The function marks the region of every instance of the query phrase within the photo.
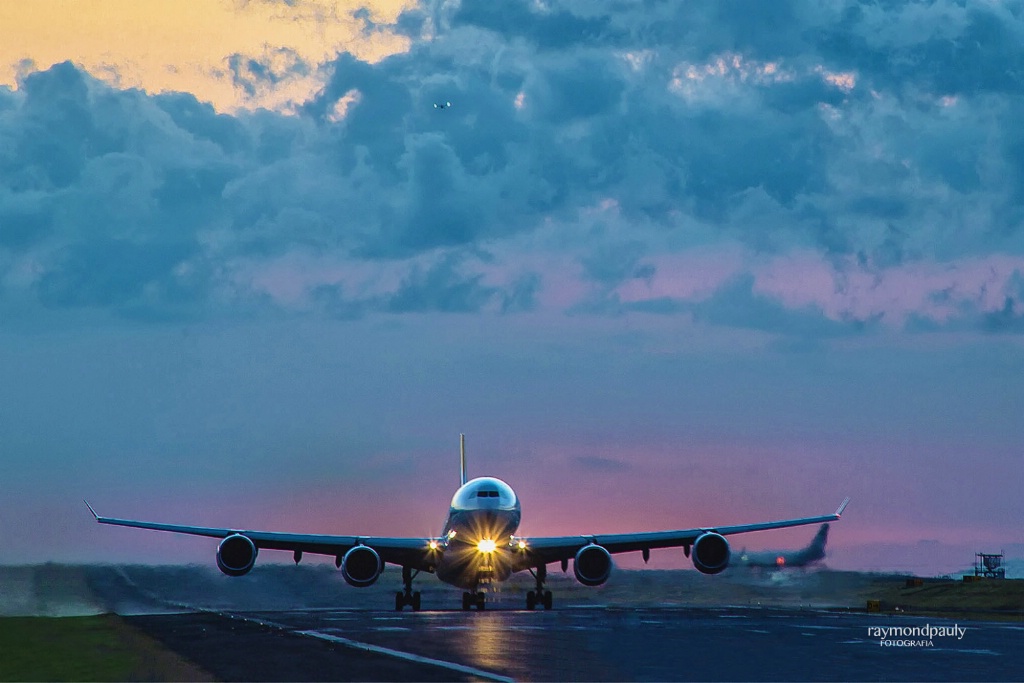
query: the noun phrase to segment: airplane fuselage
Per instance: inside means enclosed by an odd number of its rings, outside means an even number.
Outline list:
[[[808,546],[799,550],[787,551],[741,552],[738,559],[737,566],[759,569],[782,569],[808,566],[824,559],[829,527],[828,524],[823,524],[814,538]]]
[[[435,571],[439,579],[454,586],[473,591],[483,584],[505,580],[512,573],[522,568],[517,561],[517,550],[511,542],[521,520],[520,502],[513,489],[507,483],[495,478],[483,477],[474,479],[461,486],[454,494],[443,531],[443,547]]]

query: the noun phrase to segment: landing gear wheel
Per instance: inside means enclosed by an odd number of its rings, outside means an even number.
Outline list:
[[[405,591],[396,593],[396,610],[400,612],[405,605],[410,605],[414,611],[419,611],[420,607],[420,592],[412,592],[412,581],[419,572],[418,569],[414,574],[411,567],[407,566],[402,566],[402,578]]]
[[[478,611],[483,611],[485,608],[485,593],[481,592],[478,592],[475,597],[476,607]]]
[[[471,608],[474,597],[469,592],[464,592],[462,595],[462,609],[467,611]]]
[[[543,606],[546,610],[552,609],[553,600],[551,591],[543,589],[547,574],[545,565],[541,565],[533,569],[529,569],[536,581],[536,590],[527,592],[527,609],[532,610],[539,604]]]

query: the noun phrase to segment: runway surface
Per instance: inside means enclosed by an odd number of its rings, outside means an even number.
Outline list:
[[[489,596],[486,612],[461,612],[458,592],[434,581],[420,580],[424,611],[396,613],[388,608],[402,582],[397,572],[386,572],[372,589],[358,590],[345,586],[332,564],[305,566],[263,565],[241,578],[225,577],[212,567],[91,565],[0,568],[0,613],[57,616],[114,612],[215,678],[228,681],[341,680],[961,680],[991,681],[1022,680],[1024,627],[1014,584],[999,582],[995,596],[975,596],[982,584],[927,582],[924,587],[905,588],[906,577],[823,571],[764,575],[739,573],[707,577],[692,571],[619,572],[604,586],[587,589],[563,574],[548,575],[556,610],[525,612],[523,595],[533,584],[529,576],[515,577]],[[927,626],[966,628],[961,637],[879,636],[872,629]],[[945,618],[908,615],[927,595],[952,601]],[[890,612],[870,614],[863,611],[866,598],[881,599]],[[968,612],[1017,621],[973,621]]]
[[[213,615],[179,615],[137,618],[143,629],[158,638],[176,619],[179,633],[204,620],[203,647],[217,653],[234,653],[234,670],[218,670],[217,662],[205,661],[178,645],[173,647],[220,678],[267,680],[698,680],[721,681],[746,680],[955,680],[988,681],[1017,680],[1024,669],[1024,626],[1018,623],[974,622],[801,610],[733,608],[612,608],[598,606],[533,612],[511,610],[475,612],[450,611],[396,612],[328,609],[238,613],[233,621],[245,627],[234,627],[223,639],[213,636]],[[962,636],[894,637],[884,646],[870,628],[933,626],[950,629],[955,625],[965,630]],[[248,652],[263,662],[256,669],[237,668]],[[315,641],[334,654],[311,659]],[[270,631],[278,635],[275,641],[265,640]],[[271,669],[267,661],[286,665]],[[296,669],[300,663],[314,668]]]

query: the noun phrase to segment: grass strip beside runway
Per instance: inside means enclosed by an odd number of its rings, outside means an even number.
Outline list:
[[[212,680],[209,675],[129,625],[114,614],[78,617],[0,617],[0,681],[55,681]]]

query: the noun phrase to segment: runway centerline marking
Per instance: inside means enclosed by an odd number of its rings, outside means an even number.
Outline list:
[[[421,656],[406,652],[374,645],[312,630],[305,631],[292,631],[298,635],[312,637],[339,644],[352,648],[384,655],[417,663],[432,665],[450,670],[475,676],[502,683],[514,683],[514,679],[476,668]]]
[[[222,612],[213,612],[221,616],[232,619],[237,619],[302,636],[310,637],[336,643],[354,649],[370,652],[408,661],[440,667],[448,670],[475,676],[500,683],[515,683],[515,679],[472,667],[442,660],[425,657],[402,651],[370,644],[314,630],[297,630],[285,624],[258,618]]]

